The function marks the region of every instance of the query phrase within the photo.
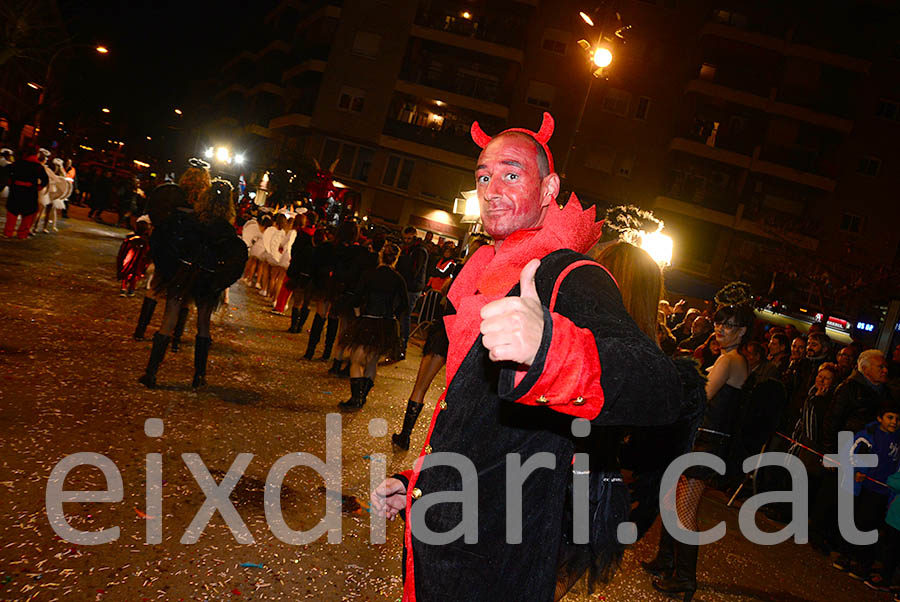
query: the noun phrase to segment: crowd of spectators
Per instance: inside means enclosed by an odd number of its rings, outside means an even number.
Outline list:
[[[900,432],[900,396],[900,345],[894,346],[888,358],[877,349],[865,349],[857,341],[843,346],[829,337],[823,324],[815,322],[802,334],[793,324],[775,325],[757,321],[752,335],[739,349],[751,373],[744,387],[744,406],[741,413],[739,452],[735,454],[736,469],[720,485],[731,494],[746,478],[740,466],[743,459],[766,450],[792,453],[805,465],[809,481],[810,542],[818,551],[833,557],[831,565],[876,590],[888,591],[894,583],[893,574],[900,552],[900,532],[890,526],[888,509],[900,487]],[[661,347],[672,356],[693,356],[704,370],[710,367],[719,355],[710,308],[689,308],[683,300],[673,305],[664,299],[659,305],[657,333]],[[876,546],[852,546],[842,538],[838,525],[838,488],[856,485],[854,514],[857,528],[879,529],[881,536]],[[842,451],[853,457],[867,453],[879,455],[879,467],[863,468],[856,462],[850,477],[841,482],[842,471],[822,457]],[[792,488],[787,470],[780,466],[763,469],[754,475],[756,490],[788,490]],[[791,520],[789,505],[770,504],[762,509],[770,518],[783,522]],[[840,439],[839,433],[847,431],[854,435],[848,440]]]

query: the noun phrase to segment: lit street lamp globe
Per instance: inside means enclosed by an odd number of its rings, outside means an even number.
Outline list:
[[[613,57],[611,52],[609,49],[602,47],[596,49],[593,55],[593,61],[596,66],[600,68],[604,68],[610,65]]]

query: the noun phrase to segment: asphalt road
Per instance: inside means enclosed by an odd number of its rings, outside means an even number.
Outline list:
[[[151,391],[137,384],[151,344],[130,339],[142,300],[119,297],[113,262],[124,231],[74,218],[62,221],[59,232],[23,241],[0,239],[0,499],[0,600],[173,600],[399,600],[400,592],[400,522],[389,524],[386,544],[370,545],[366,503],[372,454],[386,454],[388,472],[409,467],[416,453],[394,453],[389,438],[370,435],[370,420],[386,419],[389,433],[398,428],[420,354],[415,346],[405,362],[382,367],[366,408],[342,419],[343,495],[358,497],[363,507],[343,511],[341,543],[328,544],[324,536],[307,545],[290,545],[277,539],[267,526],[263,502],[264,482],[275,461],[288,453],[307,452],[325,458],[325,415],[349,394],[347,381],[327,376],[325,363],[301,361],[307,334],[287,335],[288,318],[271,314],[260,296],[240,283],[231,288],[230,304],[215,314],[207,390],[191,391],[193,326],[189,326],[182,352],[168,355],[159,374],[160,389]],[[788,543],[765,548],[748,543],[737,530],[737,509],[726,509],[720,496],[713,494],[703,503],[702,529],[726,519],[727,537],[701,550],[698,601],[773,600],[782,602],[889,600],[831,568],[829,562],[807,546]],[[75,502],[63,506],[70,525],[83,531],[119,527],[116,541],[96,546],[75,545],[62,540],[49,525],[45,499],[51,472],[60,459],[77,452],[93,452],[109,458],[121,475],[125,497],[115,503]],[[179,541],[206,498],[181,457],[195,453],[218,481],[240,454],[254,454],[231,498],[254,543],[239,544],[217,512],[195,545]],[[323,516],[326,496],[322,480],[309,468],[296,468],[286,476],[280,500],[285,521],[292,529],[310,529]],[[611,585],[589,597],[576,591],[568,600],[663,600],[636,564],[655,553],[656,529],[627,552],[623,567]],[[146,544],[147,517],[145,465],[147,454],[162,454],[162,542]],[[67,474],[66,490],[105,489],[105,479],[98,468],[79,466]],[[165,428],[161,437],[147,437],[143,427],[148,418],[161,418]],[[428,415],[442,389],[443,372],[427,397]],[[427,418],[422,418],[413,438],[413,450],[421,446]],[[760,524],[769,531],[778,528],[761,517]],[[159,323],[161,307],[149,332]]]

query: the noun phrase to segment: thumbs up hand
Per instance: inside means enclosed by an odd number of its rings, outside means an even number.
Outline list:
[[[534,259],[525,266],[520,275],[520,296],[505,297],[487,304],[481,309],[480,316],[482,320],[480,327],[483,345],[489,350],[490,359],[494,361],[510,361],[529,366],[533,363],[542,339],[544,322],[543,309],[535,287],[534,278],[540,263],[540,259]]]

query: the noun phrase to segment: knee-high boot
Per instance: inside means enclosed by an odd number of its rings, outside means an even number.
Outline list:
[[[321,361],[327,361],[330,357],[337,333],[339,324],[339,318],[335,317],[328,317],[325,340],[322,356],[318,359]]]
[[[146,328],[151,320],[157,304],[157,300],[145,296],[142,303],[138,323],[133,334],[133,340],[140,341],[144,340]]]
[[[661,533],[657,555],[652,561],[647,562],[641,561],[641,566],[643,570],[652,575],[657,577],[664,578],[670,577],[674,569],[675,559],[675,539],[668,532],[663,524],[661,528]]]
[[[675,568],[673,576],[662,579],[653,579],[652,586],[659,591],[666,594],[683,594],[683,602],[690,602],[697,588],[696,574],[699,546],[688,545],[676,541],[674,545],[675,551]]]
[[[287,333],[295,333],[299,332],[298,327],[300,312],[297,307],[293,307],[291,311],[291,323]]]
[[[351,397],[347,400],[338,404],[339,408],[344,411],[355,411],[361,409],[366,402],[367,395],[372,386],[372,380],[364,377],[350,379]]]
[[[314,317],[309,337],[307,349],[304,358],[308,360],[312,360],[314,355],[315,349],[321,337],[322,330],[325,323],[325,318],[321,316],[317,313]]]
[[[178,352],[180,348],[180,344],[185,328],[189,312],[189,307],[182,307],[179,311],[178,317],[172,337],[171,350],[174,353]]]
[[[424,403],[418,403],[408,399],[408,402],[403,421],[401,432],[392,434],[392,443],[403,450],[409,450],[410,442],[411,433],[421,412],[424,407]]]
[[[298,333],[302,332],[304,326],[309,314],[309,307],[302,307],[300,311],[296,332]]]
[[[153,338],[153,344],[147,366],[144,375],[139,378],[139,382],[149,388],[156,388],[156,377],[159,367],[163,360],[171,338],[170,336],[156,333]]]
[[[192,387],[195,389],[206,386],[206,370],[209,351],[212,340],[210,337],[203,337],[198,334],[195,338],[194,361],[194,375],[192,383]]]

